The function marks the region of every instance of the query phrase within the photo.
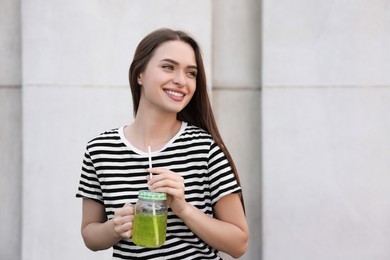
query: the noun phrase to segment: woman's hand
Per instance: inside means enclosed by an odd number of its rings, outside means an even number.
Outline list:
[[[154,192],[158,192],[167,193],[168,196],[167,201],[168,206],[170,206],[173,212],[179,217],[183,214],[188,205],[185,199],[185,193],[184,191],[185,187],[184,182],[184,178],[180,175],[174,172],[164,168],[151,168],[147,170],[153,174],[153,178],[147,177],[149,189]]]
[[[189,203],[186,202],[184,190],[185,186],[183,176],[164,168],[152,168],[147,170],[153,174],[153,178],[147,177],[149,189],[155,192],[163,192],[168,194],[168,204],[176,215],[183,220],[189,229],[212,247],[225,252],[236,258],[240,257],[246,251],[248,244],[248,236],[249,232],[243,208],[238,194],[228,194],[219,199],[214,207],[215,217],[210,216]]]
[[[115,211],[113,220],[114,226],[114,230],[119,237],[124,238],[129,238],[132,236],[132,232],[134,215],[134,210],[133,206],[129,203],[126,203],[123,207],[118,209]]]

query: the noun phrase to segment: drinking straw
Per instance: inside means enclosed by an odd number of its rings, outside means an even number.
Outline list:
[[[158,225],[156,217],[156,211],[154,202],[153,200],[152,207],[153,213],[152,220],[153,218],[153,223],[155,234],[156,244],[159,244],[159,234]],[[149,168],[152,168],[151,150],[151,146],[148,146],[148,150],[149,164]],[[152,173],[150,171],[150,177],[152,180],[153,176]]]
[[[149,164],[149,168],[152,168],[152,164],[151,153],[151,146],[148,146],[148,150]],[[150,173],[150,178],[152,179],[153,176],[151,172]]]

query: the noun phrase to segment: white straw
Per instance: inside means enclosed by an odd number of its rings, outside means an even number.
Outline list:
[[[152,168],[152,164],[151,153],[151,148],[152,147],[148,146],[148,150],[149,162],[149,168]],[[151,172],[150,173],[150,178],[154,177],[153,176]]]
[[[153,218],[153,224],[155,236],[156,244],[159,244],[159,231],[157,221],[158,220],[154,217]],[[149,168],[152,168],[151,148],[152,147],[148,146],[148,150],[149,164]],[[153,200],[152,206],[153,216],[157,216],[156,215],[155,203]],[[152,180],[153,175],[150,171],[150,177]]]
[[[158,220],[155,218],[153,218],[153,223],[155,234],[156,243],[159,243],[158,226],[156,221]],[[149,164],[149,168],[152,168],[151,149],[151,148],[152,147],[148,146],[148,150]],[[153,216],[156,216],[155,202],[153,200],[152,206]],[[153,176],[151,172],[150,173],[150,178],[152,179]]]

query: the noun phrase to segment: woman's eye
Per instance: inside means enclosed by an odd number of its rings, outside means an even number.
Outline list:
[[[195,78],[197,76],[197,72],[195,71],[191,71],[187,73],[188,76],[192,78]]]
[[[168,70],[173,70],[173,66],[171,65],[163,65],[162,68]]]

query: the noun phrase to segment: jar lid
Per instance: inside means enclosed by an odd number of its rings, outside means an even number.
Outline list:
[[[148,190],[141,190],[140,192],[139,190],[139,195],[138,197],[143,199],[156,200],[166,200],[167,196],[166,193],[153,192]]]

